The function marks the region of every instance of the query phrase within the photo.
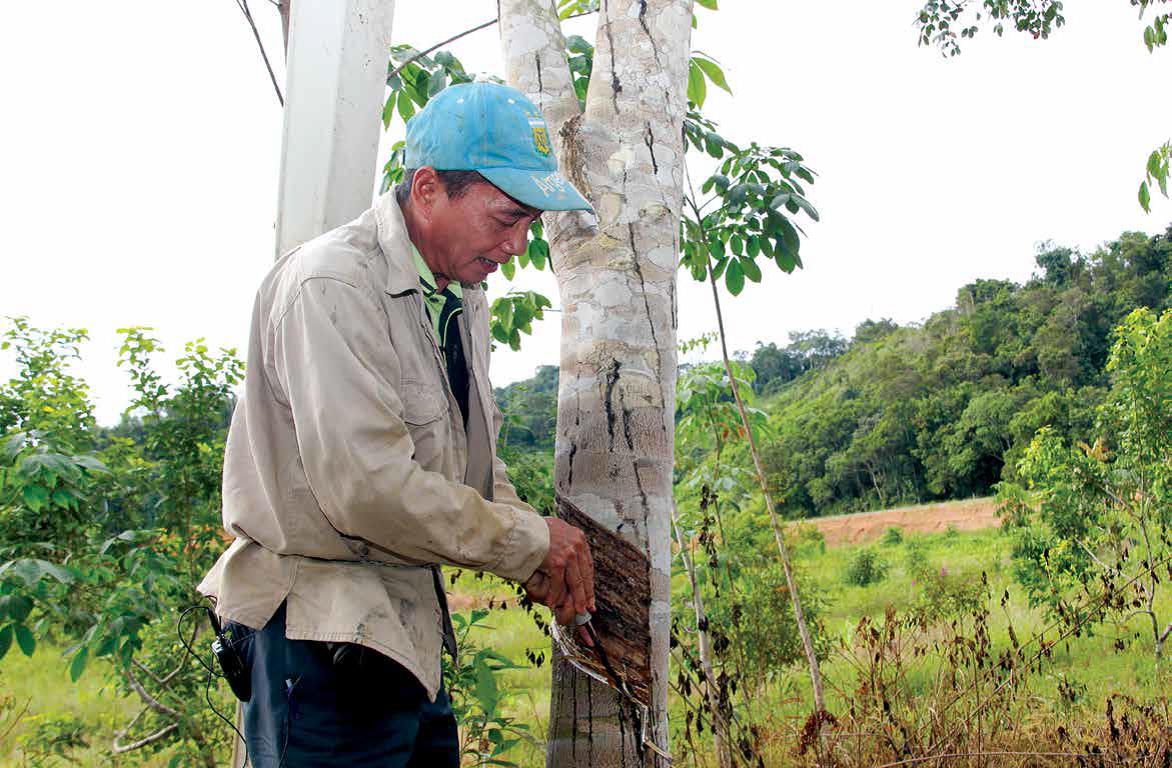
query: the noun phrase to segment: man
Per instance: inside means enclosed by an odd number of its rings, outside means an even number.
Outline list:
[[[438,564],[484,570],[524,584],[532,599],[550,606],[563,624],[594,608],[592,560],[582,531],[555,518],[542,518],[518,497],[494,448],[501,421],[489,381],[489,311],[480,283],[526,246],[528,226],[545,210],[590,209],[585,200],[557,171],[544,121],[535,107],[516,90],[490,82],[452,86],[436,96],[407,126],[405,181],[362,216],[285,254],[264,280],[255,301],[244,390],[231,424],[224,462],[223,517],[235,540],[199,587],[211,597],[244,661],[252,692],[244,707],[245,738],[252,766],[300,768],[340,761],[348,767],[458,766],[456,726],[441,680],[440,647],[456,653]]]

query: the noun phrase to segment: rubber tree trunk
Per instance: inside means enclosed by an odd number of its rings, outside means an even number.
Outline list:
[[[646,722],[636,722],[631,707],[608,687],[580,673],[555,652],[547,764],[558,768],[655,765],[666,762],[642,744],[641,728],[658,748],[667,750],[667,696],[674,391],[676,375],[676,270],[683,177],[682,129],[692,16],[692,0],[604,0],[600,11],[593,70],[584,112],[578,107],[564,53],[564,42],[552,0],[500,0],[501,30],[508,81],[528,95],[543,111],[554,137],[560,166],[591,201],[598,216],[576,213],[546,217],[563,314],[555,467],[555,490],[594,520],[643,550],[649,560],[651,705]]]

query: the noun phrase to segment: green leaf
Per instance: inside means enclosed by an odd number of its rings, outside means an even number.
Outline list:
[[[800,250],[800,241],[798,233],[788,218],[781,217],[779,224],[780,231],[779,246],[782,250],[793,256]]]
[[[687,85],[687,98],[698,107],[702,107],[706,96],[706,87],[705,78],[703,72],[696,63],[695,60],[691,60],[689,64],[688,80]]]
[[[1140,183],[1140,185],[1138,197],[1140,205],[1146,213],[1150,213],[1150,195],[1146,181]]]
[[[729,261],[727,258],[721,258],[714,263],[712,267],[712,275],[714,280],[719,280],[727,266]]]
[[[99,657],[107,655],[111,653],[116,649],[119,639],[118,635],[112,633],[105,635],[95,649],[94,656]]]
[[[778,247],[775,253],[775,260],[779,267],[787,274],[792,273],[796,265],[795,255],[782,247],[780,237],[778,240]]]
[[[747,255],[751,258],[755,258],[760,253],[761,247],[760,239],[757,235],[753,235],[748,238],[746,246]]]
[[[1153,177],[1157,177],[1160,175],[1161,159],[1159,151],[1152,151],[1149,156],[1146,167],[1147,173]]]
[[[819,215],[816,210],[804,197],[797,195],[791,196],[791,201],[795,203],[803,210],[815,221],[819,221]]]
[[[501,273],[509,280],[512,281],[516,270],[516,262],[511,259],[510,260],[502,264],[500,268]]]
[[[433,97],[445,88],[447,84],[447,79],[445,71],[441,69],[434,72],[429,76],[427,90],[428,97]]]
[[[708,9],[714,11],[718,10],[717,0],[695,0],[696,4]]]
[[[18,623],[15,627],[15,636],[17,644],[26,657],[31,657],[35,651],[36,645],[36,640],[26,625]]]
[[[22,490],[22,498],[25,505],[35,513],[39,512],[49,503],[50,497],[49,491],[45,487],[38,485],[26,485]]]
[[[25,621],[32,609],[34,605],[31,599],[23,595],[12,595],[7,602],[7,615],[14,621],[18,623]]]
[[[742,270],[747,278],[754,283],[760,282],[762,278],[762,274],[759,267],[752,259],[746,259],[742,258],[739,261]]]
[[[414,114],[415,108],[410,97],[407,93],[406,88],[402,91],[400,91],[397,100],[397,109],[400,116],[404,122],[408,121]]]
[[[69,570],[59,565],[40,559],[25,558],[6,562],[0,568],[0,575],[6,574],[20,578],[29,588],[34,586],[47,574],[63,584],[71,584],[74,580],[74,576]]]
[[[713,259],[720,260],[725,254],[724,245],[720,240],[714,237],[707,242],[708,250]]]
[[[392,90],[384,106],[382,113],[382,121],[384,126],[384,130],[388,129],[393,116],[398,93],[398,90]]]
[[[18,432],[6,438],[2,450],[5,456],[11,459],[15,457],[23,447],[26,439],[26,434],[22,432]]]
[[[74,656],[69,668],[70,677],[72,682],[76,682],[84,671],[88,658],[88,648],[83,645]]]
[[[549,243],[541,238],[530,241],[527,251],[529,259],[535,268],[542,270],[550,254]]]
[[[703,72],[713,84],[731,94],[731,90],[728,85],[721,67],[713,61],[709,59],[698,57],[693,57],[692,60]]]
[[[740,260],[731,260],[725,274],[725,280],[726,286],[732,296],[737,296],[743,290],[745,277]]]
[[[4,658],[11,646],[13,639],[13,625],[8,624],[0,629],[0,659]]]
[[[76,465],[94,472],[108,474],[110,471],[104,463],[95,457],[83,455],[74,457],[73,460]]]

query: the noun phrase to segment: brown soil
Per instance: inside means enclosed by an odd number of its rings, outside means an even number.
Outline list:
[[[863,543],[879,539],[889,527],[897,527],[904,533],[941,533],[951,526],[961,531],[970,531],[1000,526],[992,498],[975,499],[942,503],[812,519],[804,522],[813,525],[824,537],[828,546]]]

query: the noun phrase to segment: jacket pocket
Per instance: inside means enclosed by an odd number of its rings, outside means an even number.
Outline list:
[[[445,451],[452,441],[449,424],[447,399],[444,391],[435,386],[413,381],[402,381],[400,393],[404,408],[403,417],[414,446],[413,459],[426,470],[440,472],[446,475],[451,474],[445,460]]]
[[[442,391],[437,392],[433,386],[413,381],[402,381],[400,395],[404,408],[403,421],[413,427],[427,425],[438,420],[446,414],[448,408],[448,404]]]

